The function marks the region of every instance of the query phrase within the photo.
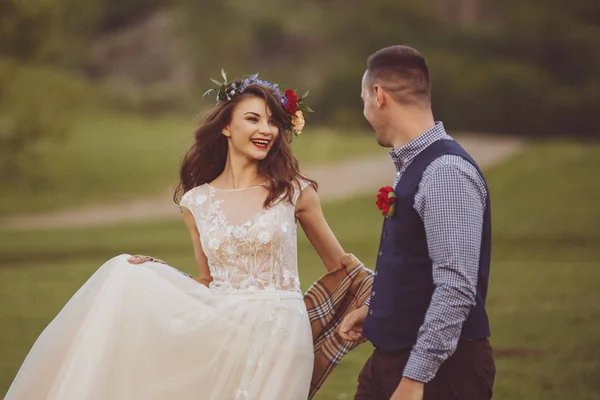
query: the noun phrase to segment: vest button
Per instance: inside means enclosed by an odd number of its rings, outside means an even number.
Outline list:
[[[384,255],[383,254],[382,250],[381,252],[380,250],[378,254],[380,255],[378,256],[380,256]]]
[[[371,316],[373,314],[373,310],[370,310],[369,313]]]
[[[373,291],[371,296],[373,297],[377,294],[375,293],[377,292]]]
[[[384,231],[382,237],[385,239],[387,235],[386,231],[385,233]]]

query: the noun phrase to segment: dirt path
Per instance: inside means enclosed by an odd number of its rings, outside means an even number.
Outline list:
[[[0,221],[0,229],[20,230],[27,229],[49,229],[63,227],[90,226],[106,225],[129,221],[169,219],[179,216],[179,211],[170,198],[170,193],[162,197],[142,198],[125,203],[90,207],[37,214],[16,216]],[[347,198],[370,192],[374,195],[380,187],[390,184],[393,180],[394,168],[388,155],[372,158],[351,159],[337,164],[304,169],[304,173],[319,183],[319,195],[322,202]],[[482,169],[484,169],[501,162],[519,150],[523,144],[520,140],[476,135],[461,135],[456,138],[478,163]]]

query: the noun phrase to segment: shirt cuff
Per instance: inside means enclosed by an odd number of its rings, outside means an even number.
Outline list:
[[[432,380],[435,376],[442,362],[439,357],[425,356],[417,354],[413,351],[410,356],[403,373],[403,376],[419,382],[426,383]]]
[[[368,306],[369,308],[370,304],[371,296],[370,296],[365,300],[366,301],[362,304]]]

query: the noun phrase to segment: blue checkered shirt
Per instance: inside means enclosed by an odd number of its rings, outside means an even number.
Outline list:
[[[420,328],[416,344],[412,350],[403,375],[420,382],[428,382],[434,378],[440,366],[456,349],[463,324],[475,302],[482,232],[487,193],[485,183],[475,167],[463,158],[456,155],[445,155],[433,161],[425,170],[416,193],[414,207],[423,220],[433,272],[434,292],[423,324]],[[407,168],[418,154],[434,142],[443,139],[452,139],[446,132],[442,123],[438,121],[434,127],[400,148],[391,150],[390,154],[397,171],[394,182],[394,188]]]

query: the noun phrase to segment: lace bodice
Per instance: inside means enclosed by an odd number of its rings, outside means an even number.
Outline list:
[[[181,206],[188,208],[194,217],[200,237],[202,247],[206,255],[213,281],[209,287],[215,292],[253,292],[263,290],[281,290],[301,292],[297,264],[297,235],[295,217],[295,203],[300,193],[308,185],[303,182],[293,197],[294,205],[283,199],[268,209],[262,207],[267,194],[267,189],[261,185],[245,189],[222,190],[206,184],[194,188],[185,193],[181,200]]]

